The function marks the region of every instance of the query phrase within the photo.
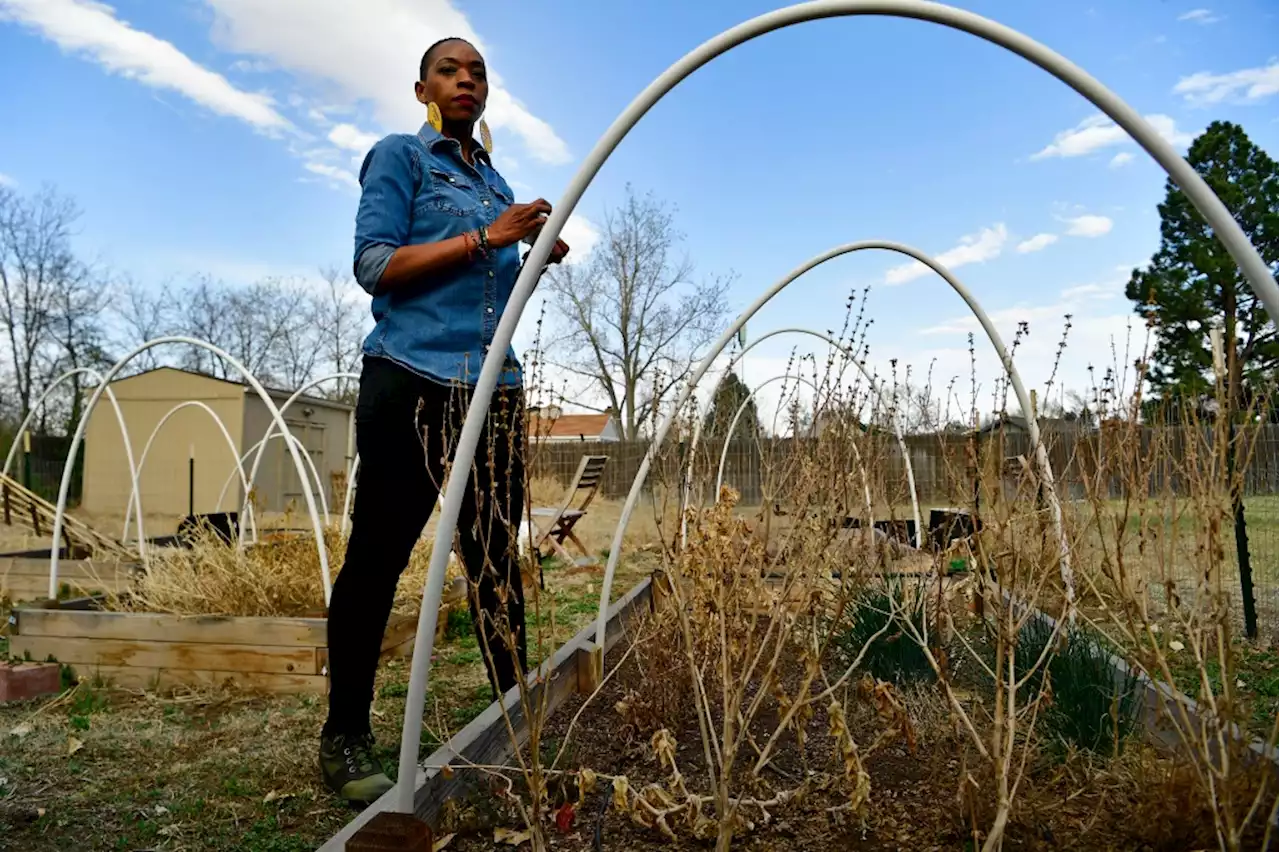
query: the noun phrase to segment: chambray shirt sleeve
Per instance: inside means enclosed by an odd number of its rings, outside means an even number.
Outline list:
[[[415,189],[415,172],[418,167],[407,141],[401,137],[389,136],[376,143],[364,160],[360,173],[361,195],[356,217],[354,271],[358,283],[370,294],[374,294],[378,283],[396,249],[408,243]]]

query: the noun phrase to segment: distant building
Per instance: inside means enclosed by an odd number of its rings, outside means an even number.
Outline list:
[[[558,406],[530,407],[528,414],[529,437],[532,442],[615,442],[622,439],[616,416],[610,411],[597,414],[565,414]]]
[[[189,459],[194,459],[194,510],[198,513],[240,510],[244,496],[231,447],[214,419],[203,409],[192,405],[171,416],[153,440],[140,480],[143,513],[186,514],[188,507]],[[110,383],[130,434],[135,462],[140,461],[143,450],[156,425],[174,406],[187,401],[200,401],[219,416],[248,474],[256,448],[273,420],[267,407],[253,389],[245,384],[164,366]],[[349,463],[353,409],[349,404],[303,395],[283,413],[287,426],[310,458],[331,510],[340,510],[335,504],[335,480],[342,480]],[[104,394],[90,416],[85,433],[82,507],[91,512],[123,515],[130,494],[131,480],[114,411]],[[290,507],[305,513],[305,498],[291,456],[280,437],[268,441],[254,486],[256,504],[267,511],[282,511]],[[292,392],[268,388],[268,394],[278,408]],[[231,482],[219,503],[219,497],[228,478]]]

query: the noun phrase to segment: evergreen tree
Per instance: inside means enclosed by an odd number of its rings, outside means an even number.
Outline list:
[[[1228,252],[1181,190],[1171,180],[1166,182],[1166,198],[1158,207],[1161,220],[1161,245],[1146,268],[1134,270],[1125,295],[1135,302],[1135,311],[1153,324],[1155,344],[1150,375],[1153,390],[1161,396],[1203,401],[1213,394],[1214,373],[1209,331],[1215,324],[1223,329],[1229,404],[1237,411],[1274,388],[1278,354],[1276,328]],[[1219,121],[1211,124],[1192,144],[1186,158],[1228,208],[1275,275],[1277,267],[1277,163],[1251,142],[1240,126]]]

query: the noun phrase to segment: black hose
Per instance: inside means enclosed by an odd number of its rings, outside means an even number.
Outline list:
[[[610,797],[607,795],[602,795],[598,816],[594,830],[593,847],[593,852],[602,852],[603,848],[603,829],[608,807]]]

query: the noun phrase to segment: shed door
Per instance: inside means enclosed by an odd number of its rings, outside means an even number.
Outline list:
[[[323,477],[326,469],[324,462],[325,428],[322,423],[298,421],[286,421],[291,433],[299,440],[319,475]],[[282,496],[285,506],[294,501],[296,510],[305,510],[305,499],[297,471],[287,447],[282,447],[280,457],[282,466],[281,479],[283,486]],[[326,488],[323,478],[319,484],[312,481],[312,487],[322,489]],[[317,493],[317,509],[322,498]],[[307,467],[306,474],[311,478],[311,470]]]

